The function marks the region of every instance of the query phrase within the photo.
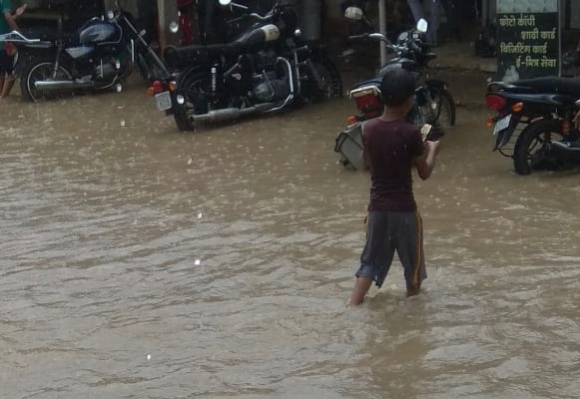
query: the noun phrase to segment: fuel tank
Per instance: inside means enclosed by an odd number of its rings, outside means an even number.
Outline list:
[[[274,24],[266,24],[253,27],[248,31],[242,34],[235,39],[235,42],[242,44],[245,47],[259,47],[267,43],[271,43],[275,42],[279,40],[281,36],[280,30],[278,26]]]
[[[79,43],[82,45],[87,45],[92,44],[96,45],[108,43],[115,43],[120,41],[122,34],[121,30],[117,25],[99,20],[93,20],[88,22],[79,29]]]

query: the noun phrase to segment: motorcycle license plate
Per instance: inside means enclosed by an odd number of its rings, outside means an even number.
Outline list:
[[[511,114],[496,122],[493,134],[494,136],[496,135],[503,130],[509,127],[509,125],[511,121],[512,116]]]
[[[158,110],[160,111],[164,111],[168,110],[172,108],[172,103],[171,96],[169,91],[167,91],[155,95],[155,102]]]

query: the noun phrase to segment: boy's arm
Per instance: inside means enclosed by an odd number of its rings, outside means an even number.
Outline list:
[[[7,23],[12,30],[14,30],[18,31],[19,29],[17,22],[16,24],[16,19],[20,17],[25,11],[27,7],[27,4],[24,4],[16,10],[14,14],[12,14],[10,9],[6,9],[2,10],[3,15]]]
[[[436,161],[436,157],[438,154],[440,147],[440,141],[427,141],[425,145],[425,151],[423,156],[413,158],[413,163],[417,170],[419,177],[423,180],[427,180],[431,175],[434,169]]]
[[[19,28],[15,20],[15,16],[13,16],[10,10],[4,10],[3,13],[5,19],[7,23],[12,30],[19,30]]]

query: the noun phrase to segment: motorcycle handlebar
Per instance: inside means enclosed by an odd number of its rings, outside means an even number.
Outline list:
[[[21,34],[21,33],[17,31],[13,31],[0,36],[0,42],[24,43],[36,43],[42,41],[39,39],[30,39]]]
[[[262,16],[256,13],[253,13],[249,14],[249,16],[260,21],[269,21],[272,17],[273,16],[272,12],[270,12],[264,16]]]

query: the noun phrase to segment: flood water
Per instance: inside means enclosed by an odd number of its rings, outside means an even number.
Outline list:
[[[406,300],[402,269],[396,259],[384,287],[358,309],[346,308],[364,239],[363,221],[368,198],[368,175],[342,170],[333,151],[334,140],[354,106],[346,99],[267,118],[255,119],[194,134],[178,133],[172,119],[159,114],[141,88],[125,92],[75,98],[42,104],[22,104],[14,97],[1,104],[0,235],[0,397],[13,399],[196,398],[423,398],[573,398],[579,393],[580,333],[577,312],[580,295],[580,255],[578,239],[580,185],[578,172],[538,173],[524,178],[513,174],[511,161],[491,152],[492,136],[483,123],[488,112],[472,105],[458,108],[458,126],[448,132],[434,176],[426,182],[415,179],[417,201],[424,219],[428,277],[423,295]],[[466,89],[460,85],[452,88],[460,98]],[[458,98],[467,105],[481,99]]]

